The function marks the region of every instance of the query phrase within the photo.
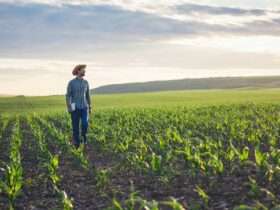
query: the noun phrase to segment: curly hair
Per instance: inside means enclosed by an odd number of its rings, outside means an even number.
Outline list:
[[[80,65],[76,65],[72,72],[73,75],[77,75],[80,70],[86,68],[86,65],[84,64],[78,64]]]

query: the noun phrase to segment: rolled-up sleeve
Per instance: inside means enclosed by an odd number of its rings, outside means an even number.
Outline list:
[[[66,97],[66,104],[69,110],[70,108],[71,110],[71,104],[72,92],[71,81],[70,81],[67,86]]]
[[[86,93],[86,97],[89,107],[91,107],[91,103],[90,90],[89,84],[87,81],[87,88]]]

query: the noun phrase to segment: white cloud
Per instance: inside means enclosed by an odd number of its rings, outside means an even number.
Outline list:
[[[144,64],[139,61],[141,66],[136,65],[121,65],[99,64],[89,61],[82,61],[88,64],[86,78],[90,83],[91,88],[97,87],[103,85],[130,82],[138,82],[158,80],[165,80],[187,78],[214,77],[221,76],[233,76],[272,75],[277,75],[279,71],[278,69],[255,68],[235,68],[233,67],[223,68],[224,66],[220,68],[207,68],[207,65],[211,65],[211,61],[202,60],[200,63],[204,62],[204,67],[198,68],[169,66],[156,66],[156,62],[154,65]],[[68,81],[72,78],[71,71],[74,65],[78,63],[71,61],[28,59],[0,59],[1,66],[0,67],[0,82],[0,94],[7,94],[42,95],[65,94]],[[186,59],[193,60],[196,55],[190,55],[186,54],[181,58],[187,61]],[[216,62],[224,59],[228,59],[230,58],[221,56],[216,58]],[[208,57],[208,59],[214,59],[213,55],[212,57]],[[253,56],[250,58],[260,59]],[[248,57],[244,57],[248,62]],[[261,64],[263,61],[259,61]]]
[[[271,75],[278,74],[280,63],[280,38],[280,12],[272,9],[276,9],[263,4],[258,0],[256,5],[250,0],[239,1],[213,0],[212,2],[205,0],[200,1],[200,5],[192,1],[182,0],[160,0],[156,1],[148,0],[97,0],[77,1],[55,0],[12,0],[8,1],[0,0],[0,2],[10,2],[0,6],[0,57],[0,72],[5,72],[0,74],[0,87],[1,93],[17,94],[34,94],[39,95],[64,93],[67,81],[72,78],[71,71],[74,65],[80,63],[88,64],[87,77],[91,82],[93,88],[104,84],[178,78],[220,76],[255,75]],[[33,86],[40,85],[40,89]]]
[[[275,36],[243,36],[239,37],[231,36],[224,37],[214,36],[210,38],[204,37],[196,37],[191,39],[177,38],[162,40],[158,42],[163,43],[174,45],[183,45],[191,47],[202,47],[209,48],[215,50],[220,49],[228,50],[236,52],[242,52],[261,53],[274,54],[280,56],[280,38]]]
[[[251,8],[274,8],[280,5],[280,0],[234,0],[236,1],[228,0],[201,0],[197,1],[193,0],[159,0],[155,1],[147,0],[0,0],[0,2],[19,3],[33,3],[58,4],[66,3],[69,4],[103,4],[126,5],[136,5],[141,6],[145,5],[149,6],[154,5],[168,5],[168,6],[176,4],[189,3],[194,3],[211,5],[218,6],[242,7]]]

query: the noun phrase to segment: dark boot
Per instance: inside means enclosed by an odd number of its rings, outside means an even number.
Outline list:
[[[78,149],[79,148],[79,144],[74,144],[75,148]]]
[[[74,145],[76,149],[78,149],[80,145],[80,139],[76,139],[73,137],[72,141],[73,139],[73,145]]]
[[[87,139],[86,135],[81,136],[83,137],[82,140],[84,144],[87,144]]]

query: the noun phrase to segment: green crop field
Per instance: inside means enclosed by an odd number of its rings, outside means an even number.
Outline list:
[[[82,210],[86,209],[129,210],[139,209],[154,210],[160,209],[193,210],[208,209],[261,210],[280,209],[280,89],[241,89],[239,90],[183,91],[105,95],[92,95],[93,111],[90,117],[89,143],[76,150],[69,141],[71,134],[71,126],[70,115],[66,112],[64,96],[32,97],[0,97],[0,209],[47,209],[75,209]]]
[[[96,95],[92,96],[93,105],[95,110],[105,109],[128,108],[135,108],[139,107],[146,108],[150,107],[157,108],[163,107],[164,108],[171,108],[175,106],[182,106],[193,107],[215,105],[223,105],[251,103],[266,104],[279,104],[280,100],[280,89],[274,88],[276,89],[250,89],[222,90],[204,90],[182,91],[168,91],[162,92],[140,93],[112,94]],[[65,102],[65,96],[42,96],[30,97],[18,96],[16,97],[0,97],[0,113],[11,114],[23,114],[33,112],[48,113],[66,111]]]

